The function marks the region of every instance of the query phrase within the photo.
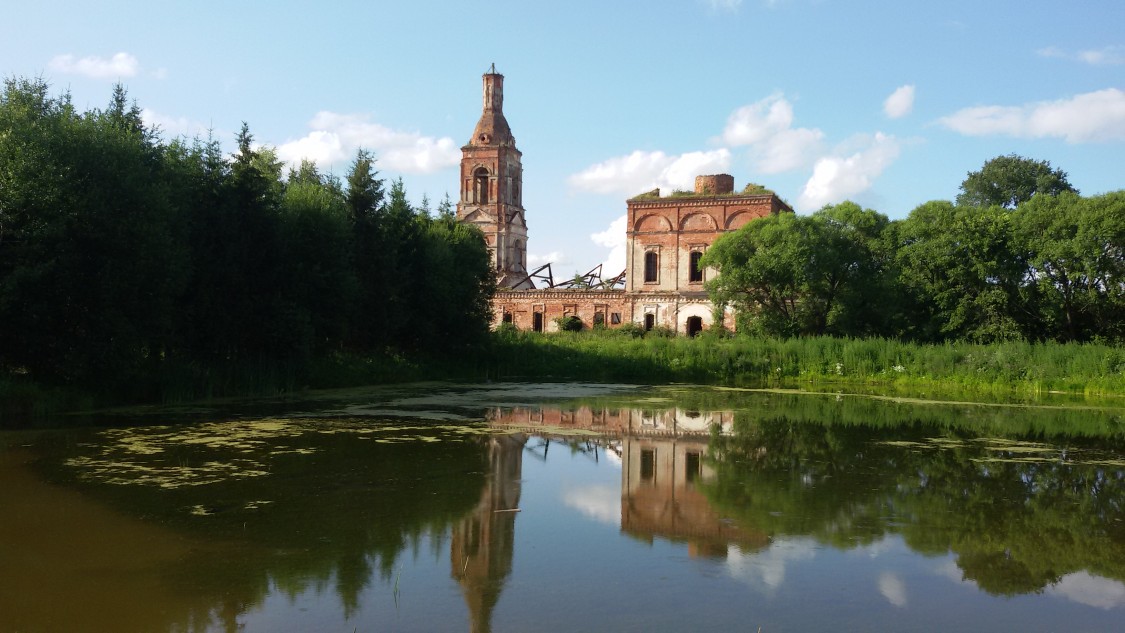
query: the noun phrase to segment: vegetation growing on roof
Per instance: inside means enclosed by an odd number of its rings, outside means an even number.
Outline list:
[[[775,195],[775,192],[761,185],[754,183],[750,183],[745,188],[740,191],[719,194],[713,193],[698,193],[691,190],[675,189],[671,193],[664,197],[670,199],[703,197],[734,197],[752,195]],[[662,198],[659,187],[630,198],[631,201],[658,200]]]

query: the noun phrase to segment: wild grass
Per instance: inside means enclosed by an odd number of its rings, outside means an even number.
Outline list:
[[[894,391],[941,390],[949,391],[1043,393],[1060,392],[1093,395],[1125,395],[1125,348],[1110,345],[1009,342],[993,344],[951,343],[928,345],[885,339],[851,339],[824,337],[777,339],[742,336],[663,337],[636,338],[609,330],[573,333],[539,334],[516,332],[497,335],[492,357],[496,378],[540,378],[656,382],[686,382],[748,386],[795,386],[869,385]]]

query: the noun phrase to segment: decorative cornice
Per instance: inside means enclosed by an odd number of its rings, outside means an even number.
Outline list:
[[[710,301],[705,292],[700,291],[690,292],[663,291],[647,292],[631,292],[624,290],[569,290],[547,289],[525,290],[497,289],[494,295],[494,301],[500,302],[507,301],[535,300],[540,301],[588,301],[598,299],[619,301],[628,300],[636,302],[651,301],[674,301],[698,303]]]
[[[627,200],[627,206],[635,208],[644,209],[665,208],[663,209],[687,206],[701,207],[722,206],[729,206],[741,203],[770,203],[777,195],[768,194],[753,195],[715,196],[696,198],[687,196],[662,198],[658,200]]]

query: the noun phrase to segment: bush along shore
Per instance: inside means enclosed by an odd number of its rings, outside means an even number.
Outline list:
[[[868,386],[895,392],[1010,394],[1032,395],[1060,392],[1093,396],[1125,396],[1125,347],[1093,343],[1032,343],[1026,342],[917,344],[882,338],[854,339],[823,336],[781,339],[712,334],[691,338],[671,336],[661,331],[647,332],[628,328],[621,330],[566,332],[545,335],[503,329],[495,334],[491,357],[492,377],[499,379],[565,379],[646,382],[689,382],[718,385],[772,387]]]

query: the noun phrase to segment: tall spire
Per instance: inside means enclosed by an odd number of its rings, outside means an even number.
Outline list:
[[[503,76],[495,71],[495,64],[493,63],[489,72],[483,75],[483,102],[482,115],[475,129],[469,145],[514,145],[514,139],[503,113]]]

